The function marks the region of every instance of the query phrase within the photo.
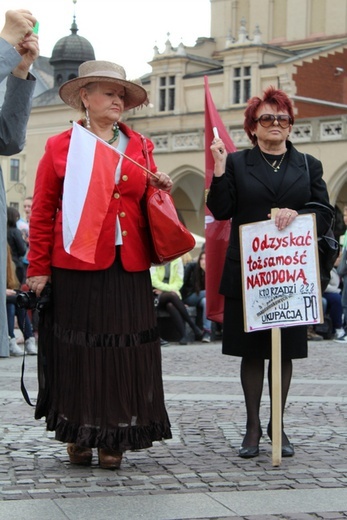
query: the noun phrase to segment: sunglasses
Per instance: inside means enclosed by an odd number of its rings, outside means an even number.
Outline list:
[[[277,120],[279,126],[284,129],[289,127],[292,122],[292,118],[288,115],[278,115],[268,114],[264,114],[259,117],[260,118],[254,119],[254,122],[259,122],[262,127],[267,128],[268,128],[273,125],[275,120]]]

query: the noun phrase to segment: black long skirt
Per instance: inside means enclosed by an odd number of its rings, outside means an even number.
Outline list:
[[[38,366],[39,390],[35,414],[36,419],[46,417],[47,430],[54,431],[57,440],[76,443],[82,446],[110,448],[119,451],[140,449],[152,446],[152,442],[171,438],[170,424],[164,402],[159,334],[157,329],[149,271],[131,273],[124,270],[118,260],[109,269],[101,271],[77,271],[54,268],[52,275],[52,305],[41,313],[38,343],[39,347]]]

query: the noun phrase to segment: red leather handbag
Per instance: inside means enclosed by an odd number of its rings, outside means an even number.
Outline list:
[[[195,246],[196,242],[193,236],[178,218],[177,212],[171,195],[167,192],[153,186],[148,183],[148,176],[147,178],[147,186],[144,199],[145,205],[144,211],[147,216],[149,231],[151,263],[155,265],[164,264],[177,258],[192,250]],[[150,166],[146,138],[142,135],[143,151],[146,160],[147,170],[150,174]]]
[[[196,243],[194,237],[189,231],[181,222],[178,217],[172,197],[169,193],[148,184],[145,197],[148,223],[150,231],[151,253],[151,263],[159,265],[171,261],[179,257],[193,249]]]

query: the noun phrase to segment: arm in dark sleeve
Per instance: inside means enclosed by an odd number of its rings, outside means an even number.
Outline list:
[[[9,75],[7,82],[7,87],[4,102],[1,109],[0,116],[0,153],[5,156],[9,156],[20,152],[23,148],[25,144],[26,130],[31,108],[31,103],[36,82],[30,74],[31,79],[25,80]]]
[[[184,278],[183,285],[181,289],[182,298],[184,299],[186,298],[194,292],[194,283],[195,275],[194,277],[195,272],[196,262],[190,262],[185,266],[184,271]]]
[[[26,130],[31,108],[31,103],[36,83],[35,78],[29,73],[27,79],[22,79],[14,76],[10,73],[20,62],[22,58],[20,54],[6,41],[0,37],[0,82],[7,78],[7,83],[4,101],[0,113],[0,154],[6,156],[12,155],[19,152],[23,149],[25,142]]]
[[[27,251],[27,246],[22,236],[21,230],[17,229],[13,229],[13,244],[16,250],[18,258],[19,257],[21,257],[25,255]]]

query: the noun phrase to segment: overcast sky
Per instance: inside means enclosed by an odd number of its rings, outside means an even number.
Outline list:
[[[164,51],[168,32],[171,43],[176,48],[181,41],[185,45],[193,46],[199,36],[210,37],[210,0],[75,0],[16,0],[1,0],[0,22],[3,27],[5,12],[10,9],[26,8],[30,10],[40,22],[39,31],[41,55],[50,57],[55,44],[60,38],[69,35],[74,13],[78,28],[78,35],[87,38],[94,48],[96,59],[112,61],[125,67],[128,79],[134,79],[151,70],[147,63],[153,56],[153,47],[157,45],[160,53]]]

